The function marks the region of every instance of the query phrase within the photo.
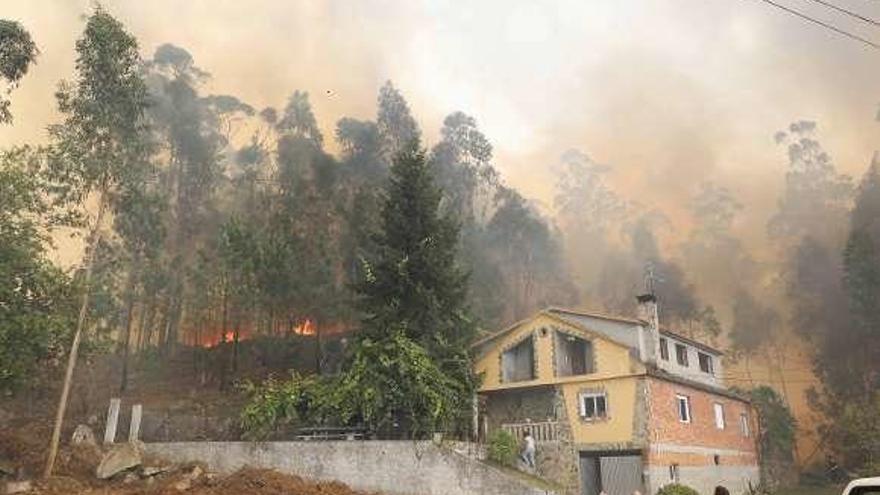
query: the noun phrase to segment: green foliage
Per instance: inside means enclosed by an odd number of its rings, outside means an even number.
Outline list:
[[[797,423],[788,406],[779,394],[770,387],[764,386],[752,390],[749,395],[758,414],[760,443],[762,457],[775,459],[792,460],[797,427]]]
[[[248,437],[255,439],[265,438],[282,425],[298,425],[304,420],[311,404],[309,400],[312,396],[312,390],[316,385],[316,380],[311,377],[304,377],[294,372],[289,380],[280,381],[271,376],[259,385],[247,381],[242,383],[241,388],[249,397],[249,401],[241,413],[241,424]]]
[[[40,373],[52,370],[64,355],[75,314],[74,303],[77,290],[72,280],[48,260],[45,250],[47,222],[54,214],[41,193],[43,184],[39,177],[42,152],[27,147],[0,153],[0,280],[4,281],[0,286],[0,391],[10,390],[39,377]]]
[[[487,455],[490,460],[502,465],[512,467],[516,465],[517,461],[519,445],[516,438],[512,434],[505,430],[500,429],[495,431],[489,436],[487,446],[488,450]]]
[[[340,417],[346,422],[357,417],[373,430],[380,430],[396,422],[410,425],[408,432],[416,436],[453,427],[471,400],[467,383],[463,383],[456,376],[445,373],[426,350],[406,336],[403,329],[393,329],[389,335],[376,340],[365,338],[356,343],[352,358],[334,391],[338,398]]]
[[[444,374],[421,347],[406,337],[402,331],[395,331],[381,341],[363,339],[357,343],[348,366],[342,374],[332,377],[301,376],[294,374],[290,380],[280,381],[270,378],[258,386],[247,382],[243,387],[250,398],[241,415],[242,426],[251,438],[264,438],[283,426],[300,426],[304,424],[341,424],[362,423],[373,431],[389,428],[395,423],[409,425],[405,433],[420,436],[449,427],[454,424],[464,406],[462,384]]]
[[[27,30],[18,22],[4,19],[0,19],[0,79],[5,79],[9,86],[4,93],[8,94],[26,73],[37,57],[38,51],[36,46]],[[12,115],[9,109],[10,101],[0,94],[0,124],[12,122]]]
[[[699,495],[699,493],[694,489],[688,486],[682,484],[674,483],[663,486],[659,491],[658,489],[657,495]]]

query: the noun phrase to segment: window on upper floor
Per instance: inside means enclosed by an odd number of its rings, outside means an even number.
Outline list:
[[[687,367],[688,365],[688,356],[687,347],[682,344],[675,344],[676,356],[677,362],[679,365]]]
[[[700,370],[705,373],[714,374],[713,360],[711,356],[707,354],[700,352],[698,356]]]
[[[678,483],[680,480],[679,464],[674,463],[669,466],[669,475],[671,483]]]
[[[529,337],[508,350],[503,352],[501,356],[501,380],[506,383],[511,382],[526,381],[535,379],[535,357],[533,339]]]
[[[659,338],[660,355],[661,359],[665,361],[669,361],[669,353],[668,342],[666,338]]]
[[[556,376],[572,376],[588,374],[594,372],[593,361],[593,347],[592,342],[569,334],[557,331],[555,340]]]
[[[717,429],[725,429],[725,420],[724,409],[723,405],[719,403],[715,403],[714,408],[715,424]]]
[[[692,418],[691,413],[691,409],[689,397],[682,395],[676,395],[676,402],[678,411],[679,421],[683,423],[690,423]]]
[[[583,392],[579,394],[579,403],[580,415],[583,419],[590,420],[603,419],[607,417],[607,396],[605,392]]]
[[[740,422],[741,432],[744,437],[750,437],[750,427],[748,415],[744,413],[740,415]]]

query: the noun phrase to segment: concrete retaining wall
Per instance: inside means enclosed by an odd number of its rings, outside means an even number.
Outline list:
[[[534,495],[553,493],[532,487],[522,480],[469,456],[451,449],[439,447],[430,442],[392,441],[319,441],[313,442],[201,442],[151,443],[146,445],[146,452],[174,462],[201,461],[210,469],[222,473],[230,473],[245,466],[274,469],[281,472],[317,480],[336,480],[363,491],[378,491],[391,495]]]

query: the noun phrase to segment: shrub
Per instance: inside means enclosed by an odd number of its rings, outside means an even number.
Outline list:
[[[663,487],[658,491],[657,495],[700,495],[697,491],[690,487],[681,484],[673,483]]]
[[[515,466],[517,459],[518,443],[515,437],[510,433],[505,430],[496,430],[490,436],[488,440],[488,458],[493,461],[502,465],[509,466]]]

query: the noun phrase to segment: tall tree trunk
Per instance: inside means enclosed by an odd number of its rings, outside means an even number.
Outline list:
[[[221,333],[218,346],[220,346],[219,353],[221,358],[217,360],[220,364],[220,383],[219,387],[222,392],[226,388],[227,374],[226,343],[226,331],[228,320],[228,301],[227,288],[224,281],[224,285],[222,301],[222,312]]]
[[[100,239],[101,225],[106,208],[106,185],[102,185],[99,197],[99,204],[97,216],[88,238],[87,251],[85,262],[85,271],[83,279],[83,290],[77,324],[70,350],[61,395],[59,401],[49,447],[49,451],[43,477],[48,478],[53,471],[60,441],[60,437],[79,348],[83,330],[87,316],[90,298],[90,285],[94,268],[95,256]]]
[[[120,387],[120,395],[124,394],[126,390],[128,378],[129,350],[130,345],[135,295],[135,289],[137,269],[139,262],[139,257],[135,257],[129,274],[129,278],[127,286],[127,299],[128,297],[126,312],[125,335],[123,340],[122,369]]]

